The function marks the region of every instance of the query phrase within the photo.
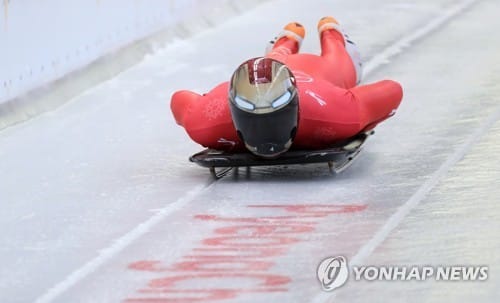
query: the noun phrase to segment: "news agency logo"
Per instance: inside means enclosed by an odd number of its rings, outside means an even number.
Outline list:
[[[409,266],[353,266],[349,267],[347,259],[343,256],[336,256],[327,258],[321,261],[317,269],[317,277],[324,291],[332,291],[340,287],[346,283],[349,277],[349,272],[351,268],[354,274],[354,281],[424,281],[428,280],[441,281],[487,281],[490,267],[477,265],[467,266],[462,265],[446,266],[419,266],[415,265]]]
[[[340,287],[345,284],[347,280],[349,275],[349,271],[346,257],[341,256],[325,258],[319,265],[317,269],[317,276],[322,286],[323,290],[328,291],[332,291],[335,289]]]

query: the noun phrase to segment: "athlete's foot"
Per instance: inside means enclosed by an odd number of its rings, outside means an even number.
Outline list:
[[[298,45],[299,50],[305,35],[305,29],[300,23],[296,22],[291,22],[284,27],[282,32],[272,40],[270,41],[268,46],[266,49],[266,53],[269,53],[274,47],[279,45],[283,39],[287,38],[296,41]]]
[[[320,19],[317,26],[318,32],[321,38],[324,32],[330,31],[334,31],[338,33],[339,34],[339,38],[345,43],[345,38],[342,30],[338,21],[334,18],[330,16],[328,16]]]
[[[323,31],[327,30],[334,29],[339,32],[342,32],[341,28],[340,30],[340,25],[338,21],[333,17],[329,16],[327,16],[320,19],[317,26],[318,32],[320,35]]]

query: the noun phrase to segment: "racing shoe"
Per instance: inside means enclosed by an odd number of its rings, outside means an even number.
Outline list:
[[[296,22],[291,22],[286,25],[283,29],[273,40],[269,41],[267,46],[266,49],[266,54],[270,53],[274,46],[278,44],[281,39],[286,37],[287,38],[294,40],[298,43],[298,49],[300,49],[300,47],[305,36],[305,29],[300,23]]]
[[[335,30],[341,34],[343,34],[343,32],[338,21],[334,18],[330,16],[328,16],[320,19],[317,26],[318,32],[321,35],[324,31],[329,30]]]

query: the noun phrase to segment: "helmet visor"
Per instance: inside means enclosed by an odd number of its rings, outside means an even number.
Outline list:
[[[255,58],[244,63],[234,72],[231,82],[230,98],[234,105],[244,111],[251,112],[255,114],[266,114],[277,110],[284,107],[291,102],[295,93],[295,81],[290,71],[285,65],[278,61],[268,58]]]

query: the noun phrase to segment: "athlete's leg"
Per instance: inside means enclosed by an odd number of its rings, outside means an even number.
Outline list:
[[[276,37],[274,41],[271,41],[271,46],[266,52],[266,57],[272,58],[281,62],[285,62],[288,55],[295,54],[299,52],[301,44],[305,36],[305,28],[300,24],[296,22],[293,22],[286,25],[281,33]]]
[[[356,70],[357,79],[356,84],[360,83],[362,79],[362,75],[363,65],[361,58],[361,55],[357,46],[349,37],[347,34],[344,34],[345,40],[345,46],[346,50],[351,58],[351,59]]]
[[[349,88],[359,83],[361,79],[361,62],[359,53],[356,46],[354,44],[343,32],[340,27],[338,22],[332,17],[323,17],[318,24],[318,30],[320,37],[322,56],[332,68],[332,72],[337,74],[333,78],[338,79],[339,73],[344,78],[344,82]]]

